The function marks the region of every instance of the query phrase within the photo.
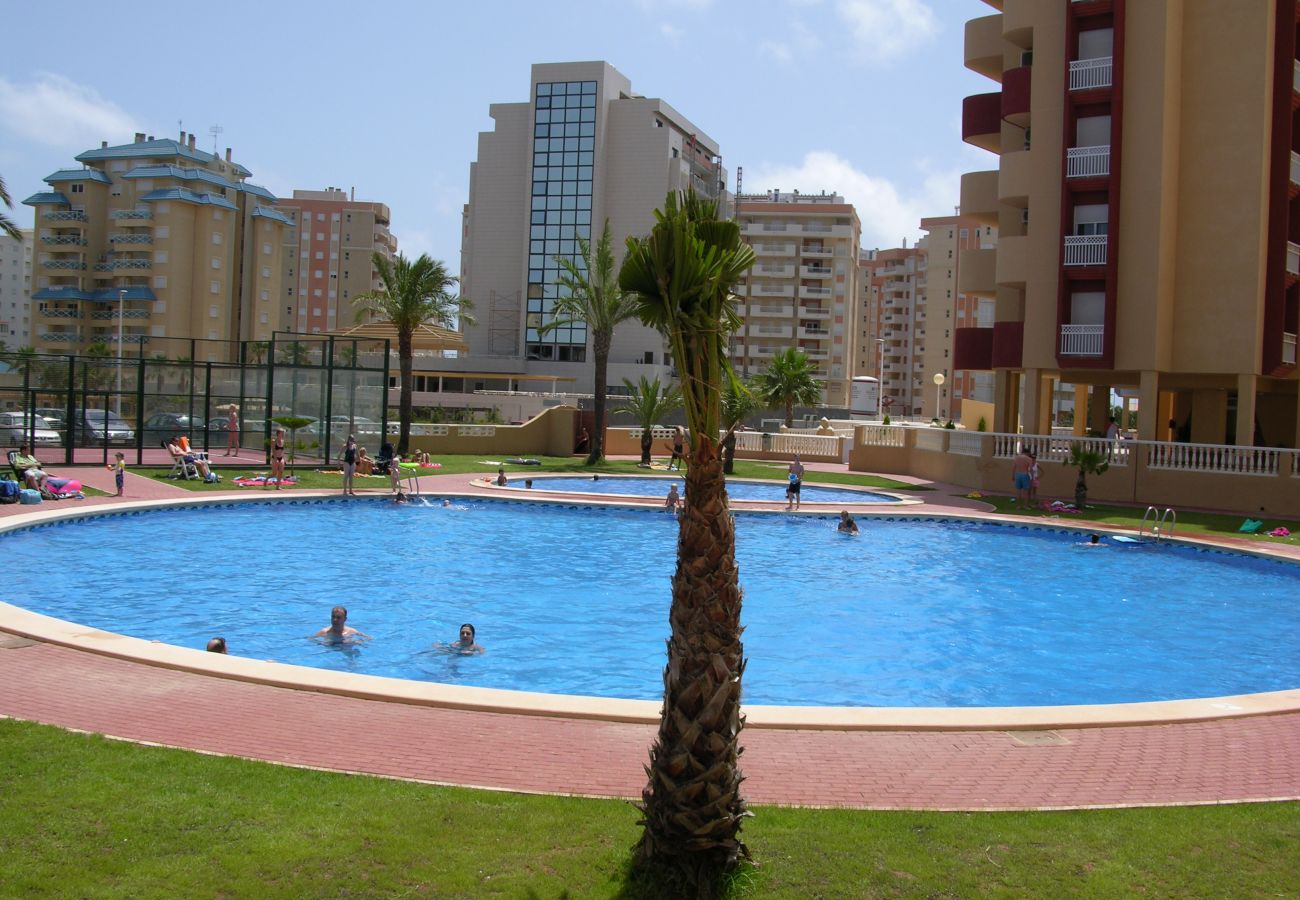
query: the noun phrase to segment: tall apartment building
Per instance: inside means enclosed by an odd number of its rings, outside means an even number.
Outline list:
[[[286,319],[288,329],[301,333],[319,333],[349,328],[355,321],[353,298],[382,286],[372,261],[375,251],[391,260],[397,252],[397,241],[389,229],[391,215],[386,204],[359,200],[338,188],[329,187],[325,191],[294,190],[292,199],[278,199],[274,207],[293,223],[284,233],[282,282],[285,290],[280,304],[292,313]]]
[[[926,416],[958,419],[962,414],[961,400],[968,398],[988,403],[993,402],[993,374],[988,371],[955,368],[952,356],[954,335],[958,329],[981,327],[991,328],[994,321],[995,296],[991,293],[964,292],[959,288],[961,259],[966,251],[993,250],[997,243],[997,231],[993,225],[960,214],[954,216],[928,217],[921,220],[928,260],[920,286],[926,296],[926,322],[918,331],[918,339],[925,341],[921,367],[926,374]],[[932,382],[934,372],[945,375],[944,384],[937,390]]]
[[[274,195],[246,180],[252,173],[232,160],[229,148],[223,158],[195,148],[195,137],[182,132],[178,141],[136,134],[133,143],[109,147],[107,142],[76,157],[84,168],[59,170],[45,179],[51,189],[23,201],[35,209],[36,257],[33,267],[33,345],[42,351],[65,353],[83,351],[98,341],[116,348],[120,323],[125,351],[134,351],[154,338],[197,338],[213,340],[264,340],[285,324],[289,309],[281,302],[284,230],[292,223],[273,207]]]
[[[17,240],[7,235],[0,235],[0,342],[9,350],[31,345],[31,283],[34,231],[30,229],[21,229],[22,240]]]
[[[1090,0],[1044,3],[986,0],[998,12],[966,23],[965,64],[999,83],[999,90],[964,99],[962,138],[997,155],[998,168],[963,176],[961,211],[999,229],[998,248],[962,251],[959,290],[996,299],[993,326],[957,330],[955,367],[995,372],[996,429],[1045,432],[1052,382],[1075,383],[1080,413],[1091,389],[1091,426],[1104,427],[1112,387],[1132,392],[1139,400],[1138,433],[1141,438],[1294,446],[1300,443],[1300,393],[1297,389],[1296,335],[1300,328],[1300,133],[1293,112],[1299,104],[1296,0],[1224,3],[1213,0]]]
[[[744,375],[762,371],[774,355],[792,346],[804,351],[816,365],[817,378],[823,383],[823,405],[848,408],[855,350],[858,289],[858,252],[860,221],[854,207],[836,194],[769,193],[737,196],[736,213],[743,239],[753,248],[757,260],[737,289],[742,325],[731,337],[730,349],[733,366]]]
[[[878,377],[881,382],[882,411],[892,416],[920,417],[926,414],[924,385],[928,382],[923,362],[927,321],[925,276],[927,261],[925,245],[866,251],[860,255],[858,266],[864,286],[862,290],[863,302],[856,317],[860,341],[868,345],[859,354],[853,375]]]
[[[450,371],[475,373],[477,380],[466,379],[466,388],[502,386],[523,379],[572,379],[572,388],[587,393],[593,388],[588,329],[582,322],[543,333],[541,327],[552,320],[559,272],[555,257],[577,258],[579,237],[595,244],[608,220],[617,260],[621,261],[625,237],[648,233],[668,192],[692,187],[701,194],[727,201],[718,144],[667,103],[635,94],[628,79],[606,62],[595,61],[533,65],[527,101],[490,105],[495,131],[480,133],[476,162],[471,165],[469,201],[465,209],[461,267],[461,293],[472,300],[477,323],[464,327],[468,353],[438,363]],[[611,350],[608,380],[619,391],[624,377],[671,377],[672,364],[660,334],[633,320],[618,325]]]

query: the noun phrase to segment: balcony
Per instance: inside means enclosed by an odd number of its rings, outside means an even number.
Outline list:
[[[750,297],[775,297],[792,298],[794,295],[794,287],[791,285],[786,285],[763,283],[749,284],[748,293]]]
[[[975,218],[983,224],[997,224],[997,215],[999,174],[998,169],[966,173],[961,176],[960,191],[960,205],[961,213]],[[1002,161],[1005,166],[1006,155]]]
[[[153,263],[151,259],[143,258],[126,258],[113,260],[110,265],[116,270],[135,270],[148,269],[152,268]]]
[[[817,327],[800,327],[798,330],[798,338],[804,338],[822,340],[828,340],[831,336],[829,330]]]
[[[973,145],[994,153],[1001,152],[1001,92],[970,95],[964,98],[962,108],[962,140]]]
[[[788,339],[793,337],[793,327],[788,325],[766,324],[755,324],[751,323],[748,328],[748,337],[752,338],[779,339]]]
[[[80,339],[79,331],[75,330],[69,330],[67,331],[56,331],[40,333],[40,339],[48,343],[77,343]]]
[[[1002,73],[1002,17],[999,13],[970,20],[965,23],[964,44],[964,64],[968,69],[996,81],[1000,80]]]
[[[1019,127],[1027,127],[1030,119],[1031,83],[1032,70],[1030,66],[1020,66],[1006,71],[1003,75],[1003,89],[1001,95],[1001,114],[1003,119]]]
[[[111,235],[109,239],[111,244],[150,244],[154,241],[151,232],[131,232],[129,233],[118,233]]]
[[[748,235],[786,232],[789,228],[785,222],[747,222],[742,225],[742,234]]]
[[[1107,264],[1107,247],[1108,235],[1069,235],[1064,238],[1064,244],[1063,265],[1068,266],[1103,266]],[[1300,251],[1297,258],[1300,259]]]
[[[751,275],[756,276],[770,278],[790,278],[794,276],[795,268],[793,263],[782,264],[776,263],[760,263],[751,270]]]
[[[99,309],[92,312],[90,317],[94,320],[111,320],[115,321],[118,317],[119,311],[116,304],[113,308],[103,309]],[[132,308],[121,310],[121,315],[123,319],[146,319],[150,318],[151,312],[147,309]]]
[[[62,210],[42,213],[42,219],[46,221],[73,222],[87,222],[88,218],[86,212],[79,210]]]
[[[1288,275],[1288,282],[1293,281],[1300,276],[1300,244],[1293,242],[1288,242],[1287,246],[1286,265],[1286,271]]]
[[[1105,326],[1092,324],[1067,324],[1061,326],[1060,339],[1060,356],[1101,357],[1104,351],[1103,343]]]
[[[806,319],[829,319],[831,316],[831,311],[820,307],[800,306],[798,313],[799,317]]]
[[[830,267],[810,266],[800,266],[799,272],[801,277],[810,278],[825,279],[833,276],[833,271]]]
[[[993,296],[996,291],[996,261],[997,251],[993,249],[981,249],[979,250],[960,250],[958,254],[958,291],[963,293],[987,296]]]
[[[823,287],[800,286],[799,291],[799,297],[805,299],[812,299],[832,296],[832,289]]]
[[[804,244],[799,251],[799,255],[810,257],[831,257],[833,254],[833,248],[829,248],[821,245],[809,244]]]
[[[151,220],[153,216],[152,210],[148,209],[121,209],[112,211],[110,214],[111,219],[127,224],[144,220]]]
[[[40,264],[46,269],[59,270],[85,270],[87,267],[85,262],[74,259],[55,259],[48,260]]]
[[[763,317],[789,317],[793,315],[794,310],[792,305],[762,304],[750,303],[746,309],[747,315],[752,318]]]
[[[75,319],[80,317],[80,309],[76,307],[51,307],[41,303],[38,309],[38,314],[47,318]]]
[[[994,278],[997,285],[1023,288],[1026,284],[1029,267],[1029,238],[1024,235],[1009,235],[1000,238],[997,250]]]
[[[795,244],[789,243],[758,242],[751,245],[756,255],[760,257],[765,256],[794,256],[796,252]]]
[[[59,235],[42,235],[40,239],[42,244],[54,246],[86,246],[89,242],[79,235],[57,234]]]
[[[1102,57],[1098,58],[1071,61],[1069,65],[1069,91],[1084,91],[1110,88],[1112,84],[1113,62],[1112,57]]]
[[[1288,333],[1284,332],[1282,336],[1282,363],[1288,365],[1296,366],[1297,335],[1294,333]]]
[[[1040,4],[1040,0],[1003,0],[1003,20],[1002,24],[1004,40],[1023,50],[1033,50],[1033,23]]]
[[[1099,146],[1067,148],[1067,178],[1092,178],[1109,176],[1110,145]],[[1293,158],[1293,181],[1295,169],[1295,162]],[[1299,156],[1293,152],[1293,157]]]

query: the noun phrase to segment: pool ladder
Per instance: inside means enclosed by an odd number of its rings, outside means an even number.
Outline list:
[[[1139,531],[1139,538],[1143,537],[1146,533],[1149,519],[1151,523],[1151,535],[1157,543],[1164,538],[1172,536],[1176,528],[1177,520],[1176,510],[1171,507],[1166,508],[1162,511],[1153,506],[1148,506],[1141,523]]]

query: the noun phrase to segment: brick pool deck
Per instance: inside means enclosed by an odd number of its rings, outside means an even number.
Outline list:
[[[503,790],[614,797],[639,796],[653,724],[446,708],[286,688],[145,663],[0,633],[0,715],[142,742],[306,767]],[[752,803],[886,809],[998,810],[1189,804],[1300,799],[1300,711],[1172,723],[1014,730],[995,729],[855,730],[750,727],[742,735],[746,795]],[[128,475],[127,501],[195,498],[195,494],[161,480]],[[959,490],[939,486],[916,511],[932,515],[972,510],[981,504],[954,496]],[[425,477],[426,490],[500,496],[460,475]],[[91,486],[111,489],[111,477],[103,468],[66,471]],[[121,504],[115,498],[88,498],[75,507]],[[0,506],[0,519],[32,510]],[[60,511],[72,502],[42,505]]]

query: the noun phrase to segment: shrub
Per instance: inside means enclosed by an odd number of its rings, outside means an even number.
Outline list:
[[[882,417],[882,425],[890,425],[891,423],[890,416],[887,414]]]
[[[987,429],[987,423],[985,417],[981,416],[978,421],[977,426],[977,432],[985,432]]]

